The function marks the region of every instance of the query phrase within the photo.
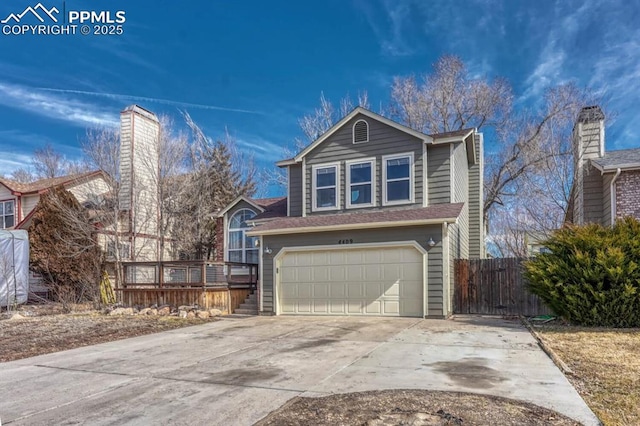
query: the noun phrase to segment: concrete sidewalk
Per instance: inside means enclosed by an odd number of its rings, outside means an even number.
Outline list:
[[[252,424],[297,395],[311,396],[379,389],[425,389],[481,393],[522,400],[555,410],[590,426],[600,423],[564,376],[538,346],[526,329],[516,322],[492,318],[468,317],[448,321],[401,318],[307,317],[248,317],[222,320],[218,322],[0,364],[0,419],[3,424],[173,424]]]

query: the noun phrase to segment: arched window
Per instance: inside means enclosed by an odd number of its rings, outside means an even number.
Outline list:
[[[228,254],[228,261],[232,262],[247,263],[258,263],[258,257],[259,249],[255,244],[257,237],[249,237],[244,234],[252,227],[246,222],[256,216],[256,213],[249,209],[242,209],[233,214],[230,219],[228,229],[228,242],[227,246]]]
[[[361,143],[369,141],[369,128],[368,123],[364,120],[358,120],[353,126],[353,143]]]

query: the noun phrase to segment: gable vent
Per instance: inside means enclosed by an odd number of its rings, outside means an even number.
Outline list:
[[[368,123],[364,120],[358,120],[353,127],[353,143],[361,143],[369,141],[369,128]]]

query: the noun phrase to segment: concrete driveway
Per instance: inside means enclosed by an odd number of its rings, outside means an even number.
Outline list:
[[[518,322],[476,317],[468,317],[445,321],[402,318],[249,317],[226,319],[213,323],[0,364],[0,424],[227,424],[250,425],[297,395],[311,396],[379,389],[422,389],[473,392],[523,400],[558,411],[586,424],[599,424],[596,418],[561,372],[539,348],[530,334]]]

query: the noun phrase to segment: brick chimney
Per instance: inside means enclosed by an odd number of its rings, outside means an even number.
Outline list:
[[[589,160],[603,157],[605,140],[604,114],[600,107],[596,105],[582,108],[573,129],[574,188],[573,213],[573,222],[580,225],[589,222],[600,222],[602,211],[602,188],[601,177],[591,165]]]

